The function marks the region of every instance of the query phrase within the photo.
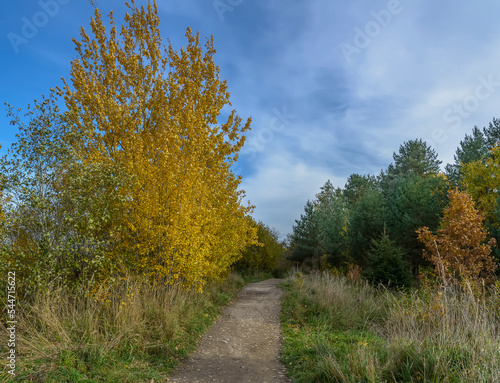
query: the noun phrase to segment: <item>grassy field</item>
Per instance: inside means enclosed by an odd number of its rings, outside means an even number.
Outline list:
[[[429,289],[417,292],[392,292],[383,288],[375,289],[362,281],[350,282],[344,277],[326,274],[303,275],[299,273],[283,282],[284,289],[282,321],[284,338],[283,359],[294,382],[447,382],[500,382],[500,290],[498,286],[491,289],[485,298],[478,298],[472,293],[460,293],[451,289]]]
[[[19,302],[20,313],[17,318],[17,376],[13,379],[4,371],[0,372],[0,381],[25,382],[141,382],[164,381],[167,372],[177,365],[179,361],[194,349],[198,340],[242,287],[248,282],[265,279],[271,275],[252,275],[245,277],[232,273],[224,282],[207,286],[202,294],[191,291],[183,291],[176,286],[141,285],[140,281],[129,279],[123,280],[101,293],[98,299],[84,291],[77,295],[68,293],[62,289],[54,289],[38,294],[29,305]],[[3,340],[7,338],[5,325],[0,323],[0,334]],[[7,356],[6,343],[2,342],[0,353]]]

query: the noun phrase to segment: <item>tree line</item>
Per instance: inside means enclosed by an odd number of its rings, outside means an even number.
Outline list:
[[[500,119],[495,118],[483,130],[476,127],[461,141],[454,157],[454,163],[446,165],[443,173],[436,151],[421,139],[405,141],[393,155],[393,162],[378,175],[350,174],[344,187],[334,187],[329,180],[325,183],[312,201],[308,201],[289,238],[288,259],[317,267],[330,267],[345,271],[356,266],[370,282],[389,284],[393,286],[410,286],[416,283],[423,270],[431,268],[446,281],[453,283],[476,281],[491,282],[500,259],[500,250],[496,245],[500,237],[499,187],[500,183]]]

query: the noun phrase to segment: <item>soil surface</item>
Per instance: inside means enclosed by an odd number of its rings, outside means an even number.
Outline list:
[[[240,293],[237,300],[225,309],[221,317],[216,321],[203,338],[197,349],[173,374],[167,382],[184,383],[220,382],[229,383],[282,383],[289,382],[285,375],[286,369],[280,361],[281,337],[281,329],[279,317],[281,307],[280,302],[282,292],[276,285],[282,280],[278,279],[270,279],[265,281],[248,284]]]

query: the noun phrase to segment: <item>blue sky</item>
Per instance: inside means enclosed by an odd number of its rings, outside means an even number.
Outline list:
[[[500,117],[500,24],[498,20],[500,4],[492,0],[478,2],[442,0],[357,0],[168,0],[159,2],[162,38],[171,40],[176,48],[186,44],[184,32],[188,26],[203,36],[213,35],[217,52],[215,59],[229,85],[233,106],[242,118],[253,117],[252,131],[248,135],[237,169],[244,176],[242,186],[255,207],[254,216],[279,230],[282,237],[290,232],[304,205],[329,178],[335,186],[343,186],[351,173],[377,174],[392,162],[392,155],[406,139],[422,138],[435,148],[444,164],[452,161],[457,145],[474,126],[485,127],[493,117]],[[86,0],[20,0],[0,4],[0,85],[1,101],[23,108],[53,87],[62,85],[61,76],[69,80],[70,60],[77,57],[71,38],[78,38],[80,26],[88,30],[93,8]],[[14,132],[5,113],[0,113],[0,142],[4,143],[2,154],[14,139]],[[116,20],[121,22],[125,7],[121,1],[96,0],[104,15],[114,8]]]

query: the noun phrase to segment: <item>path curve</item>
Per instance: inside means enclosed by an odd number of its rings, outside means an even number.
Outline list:
[[[168,381],[172,383],[202,383],[206,382],[233,383],[285,383],[290,381],[285,377],[286,369],[280,361],[281,337],[281,329],[279,317],[281,305],[279,300],[283,292],[277,286],[281,279],[271,279],[249,284],[241,290],[237,300],[227,307],[203,338],[197,349],[179,368]]]

